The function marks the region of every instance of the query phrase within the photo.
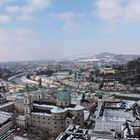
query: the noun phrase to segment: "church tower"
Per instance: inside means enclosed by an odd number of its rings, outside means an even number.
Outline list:
[[[26,115],[29,119],[30,117],[30,115],[33,109],[33,105],[31,95],[27,95],[24,99],[24,111],[25,117]]]

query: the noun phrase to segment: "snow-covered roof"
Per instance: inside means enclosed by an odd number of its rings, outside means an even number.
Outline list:
[[[0,124],[2,124],[6,121],[11,118],[11,114],[6,112],[0,111]]]
[[[51,112],[52,113],[63,113],[68,111],[68,109],[67,108],[63,109],[59,107],[56,107],[52,109]]]
[[[39,112],[33,112],[30,114],[34,115],[47,116],[51,116],[51,114]]]
[[[109,138],[111,139],[107,138],[101,138],[95,137],[91,137],[91,140],[117,140],[114,138]]]
[[[5,103],[1,105],[0,104],[0,109],[5,107],[8,106],[15,104],[12,102],[7,102],[9,103]]]
[[[52,109],[56,107],[57,106],[52,105],[48,105],[42,104],[41,105],[37,104],[34,103],[33,106],[45,108],[49,108]]]
[[[126,120],[126,118],[120,117],[102,117],[102,121],[114,121],[125,122]]]
[[[84,110],[84,120],[86,121],[88,118],[90,114],[90,112],[86,110]]]
[[[84,110],[84,107],[80,105],[77,105],[73,108],[67,108],[70,110],[78,110],[76,111],[80,110]]]

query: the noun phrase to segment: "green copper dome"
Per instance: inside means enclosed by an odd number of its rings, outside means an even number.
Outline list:
[[[71,96],[69,92],[64,90],[60,91],[59,91],[57,95],[57,99],[61,101],[67,101],[71,100]]]

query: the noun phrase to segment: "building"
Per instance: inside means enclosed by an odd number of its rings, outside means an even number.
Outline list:
[[[106,75],[110,74],[114,74],[115,72],[115,70],[110,66],[105,66],[103,70],[102,69],[102,73],[105,75],[108,74]]]
[[[20,115],[17,119],[17,122],[20,128],[25,128],[29,126],[38,127],[40,127],[49,130],[51,134],[55,135],[59,135],[61,132],[65,131],[68,126],[72,124],[81,126],[82,128],[84,125],[84,107],[75,104],[71,104],[71,93],[65,90],[59,90],[57,96],[57,102],[55,103],[49,102],[48,100],[44,100],[44,97],[42,92],[38,93],[37,98],[36,100],[33,100],[33,98],[30,94],[25,97],[24,98],[24,115],[21,117]],[[27,122],[28,119],[28,124]]]
[[[90,140],[89,130],[81,128],[77,125],[70,125],[66,130],[66,131],[60,134],[55,140]]]
[[[111,130],[120,131],[121,129],[121,125],[125,123],[127,119],[128,120],[133,121],[135,120],[135,116],[134,118],[132,110],[128,111],[126,111],[126,104],[125,102],[111,101],[105,101],[100,104],[100,109],[99,107],[98,113],[96,117],[95,124],[95,129],[93,130],[98,131],[106,131],[110,132]]]
[[[0,111],[0,140],[14,140],[14,133],[13,135],[14,129],[12,129],[13,125],[12,118],[12,114],[6,112]]]
[[[1,96],[0,99],[0,111],[11,112],[15,111],[14,110],[14,103],[12,102],[8,102],[5,98]]]

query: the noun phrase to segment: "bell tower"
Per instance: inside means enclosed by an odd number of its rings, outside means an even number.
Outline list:
[[[30,94],[28,95],[24,98],[24,112],[25,116],[29,116],[27,117],[30,118],[30,113],[31,113],[33,109],[33,105],[31,95]]]

